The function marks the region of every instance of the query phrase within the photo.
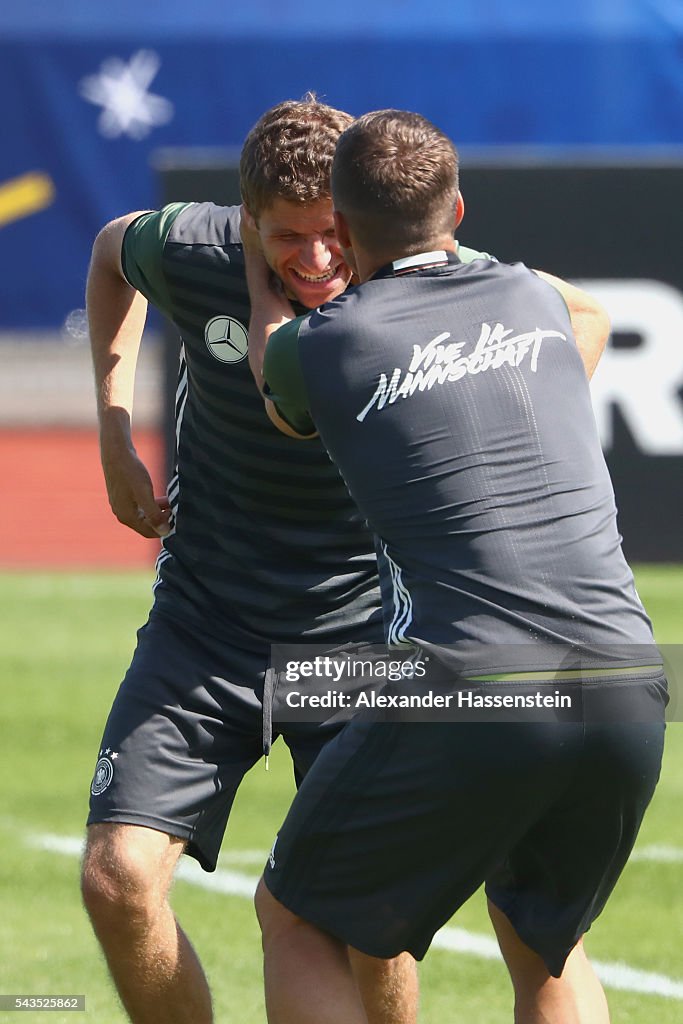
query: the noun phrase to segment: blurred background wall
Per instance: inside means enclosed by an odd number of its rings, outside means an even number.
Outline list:
[[[683,260],[678,242],[683,163],[683,4],[678,0],[577,0],[553,5],[544,0],[431,0],[353,0],[324,8],[307,0],[252,0],[244,6],[217,0],[135,2],[6,0],[0,9],[0,86],[2,101],[0,180],[0,566],[146,564],[156,552],[111,519],[100,479],[82,297],[92,241],[104,222],[127,211],[159,205],[164,192],[159,153],[191,147],[215,166],[215,147],[238,148],[250,126],[269,105],[312,89],[328,102],[356,114],[387,106],[419,110],[450,135],[461,149],[467,216],[462,237],[466,243],[594,284],[613,316],[616,341],[595,381],[596,410],[620,502],[635,509],[631,536],[621,523],[635,557],[682,561],[683,443]],[[160,323],[152,319],[139,374],[136,437],[162,484]],[[648,524],[663,514],[667,523],[658,538]],[[608,222],[600,217],[611,202]]]

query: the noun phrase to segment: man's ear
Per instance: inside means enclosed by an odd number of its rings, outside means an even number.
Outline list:
[[[349,232],[348,225],[344,216],[340,211],[334,210],[333,215],[336,235],[340,245],[344,249],[351,249],[351,240]]]
[[[457,197],[455,215],[455,229],[457,230],[464,216],[465,209],[464,200],[461,192],[459,191]]]
[[[240,235],[242,243],[246,248],[255,251],[262,251],[260,236],[256,220],[246,206],[243,203],[241,207],[240,226]]]
[[[247,204],[242,203],[241,208],[241,218],[250,231],[258,231],[258,226],[256,220],[246,205]]]

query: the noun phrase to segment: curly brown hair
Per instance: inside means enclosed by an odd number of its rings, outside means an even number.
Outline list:
[[[340,135],[354,120],[352,116],[320,102],[314,93],[309,92],[300,100],[287,100],[266,111],[250,131],[242,149],[240,163],[240,185],[243,202],[257,221],[265,208],[277,197],[303,205],[331,196],[330,174],[337,141]]]

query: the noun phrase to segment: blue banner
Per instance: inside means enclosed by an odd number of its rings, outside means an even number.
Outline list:
[[[439,0],[427,6],[408,0],[351,1],[336,11],[323,12],[310,2],[253,1],[243,10],[226,12],[224,2],[134,4],[128,0],[112,5],[66,0],[53,10],[40,0],[24,0],[19,8],[0,11],[0,88],[4,97],[0,167],[0,254],[3,269],[0,300],[0,328],[59,327],[72,310],[82,306],[90,249],[97,231],[107,220],[129,211],[157,205],[159,192],[150,160],[161,147],[239,146],[252,123],[270,105],[313,88],[328,102],[356,114],[386,106],[416,109],[431,118],[462,146],[646,147],[683,145],[683,14],[676,0],[645,3],[634,0],[580,0],[558,12],[539,0],[513,6],[501,0]]]

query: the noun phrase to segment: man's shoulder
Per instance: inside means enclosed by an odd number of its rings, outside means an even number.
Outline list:
[[[168,236],[168,242],[184,245],[212,245],[224,248],[236,246],[241,246],[240,227],[240,206],[221,206],[208,202],[184,204],[177,214],[175,218]]]
[[[361,311],[368,299],[368,282],[364,285],[354,285],[330,301],[298,317],[299,333],[301,337],[313,330],[332,327],[339,321],[347,322],[357,316],[364,315]]]
[[[240,231],[240,207],[221,207],[211,203],[172,202],[156,210],[146,212],[132,220],[125,233],[123,246],[126,258],[144,261],[160,257],[171,248],[190,250],[194,247],[219,248],[234,255],[242,250]]]
[[[486,252],[481,251],[465,246],[458,242],[457,245],[457,256],[462,263],[470,263],[479,260],[484,260],[492,262],[498,262],[496,257]]]
[[[248,318],[248,299],[240,232],[240,207],[217,206],[212,203],[195,203],[175,202],[137,217],[129,226],[124,237],[122,249],[122,266],[127,280],[151,302],[172,319],[180,308],[203,302],[209,307],[216,306],[216,292],[219,287],[226,300],[239,306],[238,316]],[[188,299],[190,288],[194,298]],[[213,313],[225,312],[221,307]]]

